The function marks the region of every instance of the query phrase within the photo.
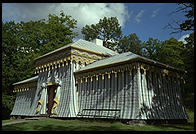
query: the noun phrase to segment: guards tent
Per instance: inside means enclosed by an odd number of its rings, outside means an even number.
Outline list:
[[[184,120],[188,119],[183,103],[181,93],[181,87],[182,81],[181,77],[182,71],[167,65],[146,58],[132,53],[130,52],[119,54],[107,48],[100,44],[100,40],[95,40],[95,43],[83,40],[81,39],[42,56],[36,59],[36,72],[37,76],[31,78],[14,84],[14,92],[16,92],[16,101],[11,115],[14,116],[18,115],[23,116],[37,116],[48,115],[51,117],[73,117],[96,118],[135,119],[169,119]]]

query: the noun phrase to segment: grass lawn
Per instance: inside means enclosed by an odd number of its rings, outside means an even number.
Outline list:
[[[64,120],[48,118],[34,121],[17,124],[4,126],[2,128],[3,131],[179,131],[194,130],[194,112],[187,109],[187,113],[188,113],[190,119],[189,119],[187,124],[177,124],[157,125],[145,125],[141,126],[137,125],[128,125],[124,124],[119,121],[110,121],[96,120],[82,119],[68,120]],[[6,120],[2,122],[7,122],[7,120]]]

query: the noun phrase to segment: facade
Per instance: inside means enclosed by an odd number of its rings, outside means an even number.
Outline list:
[[[182,100],[181,93],[181,88],[182,80],[180,75],[181,71],[172,67],[143,57],[130,52],[119,54],[102,46],[99,39],[98,46],[96,43],[97,40],[90,42],[81,39],[42,56],[36,59],[36,76],[26,80],[12,84],[15,86],[13,93],[16,92],[16,100],[11,116],[40,116],[49,115],[50,117],[99,118],[122,119],[157,119],[171,119],[184,120],[188,119]]]

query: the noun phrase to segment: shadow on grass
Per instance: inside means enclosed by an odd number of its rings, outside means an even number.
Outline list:
[[[24,124],[20,124],[20,125],[18,124],[5,126],[1,129],[4,131],[126,131],[126,129],[121,129],[117,126],[106,126],[108,127],[104,126],[75,126],[71,125],[73,126],[53,125],[51,124],[43,126],[41,125],[34,125],[27,127],[29,128],[25,127],[26,125],[26,124],[26,122],[24,127]],[[131,131],[131,129],[128,130]]]
[[[102,126],[62,126],[58,125],[60,126],[47,125],[47,126],[42,127],[44,126],[39,127],[41,126],[35,126],[34,125],[33,130],[46,131],[46,130],[49,131],[120,131],[122,130],[117,127],[113,126],[106,127]]]
[[[188,123],[184,124],[167,124],[157,125],[153,125],[159,128],[170,128],[174,129],[187,130],[194,130],[194,123]]]

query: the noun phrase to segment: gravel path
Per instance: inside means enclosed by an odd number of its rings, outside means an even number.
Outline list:
[[[14,124],[27,122],[34,121],[36,120],[13,120],[12,122],[2,123],[2,126],[10,125]]]

